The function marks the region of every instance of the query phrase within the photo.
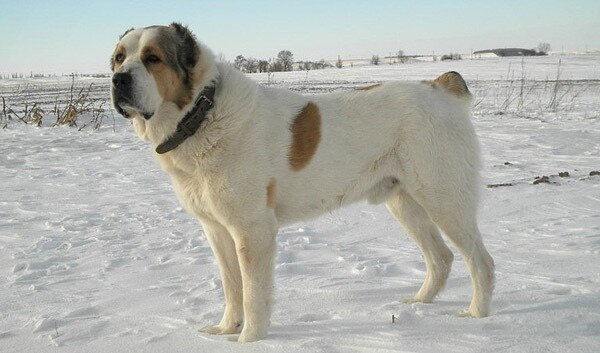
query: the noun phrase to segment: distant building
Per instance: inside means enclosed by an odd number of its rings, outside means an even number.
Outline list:
[[[545,55],[540,53],[533,49],[515,48],[501,48],[497,49],[491,49],[476,51],[472,55],[478,55],[489,54],[491,53],[501,57],[508,56],[534,56]]]

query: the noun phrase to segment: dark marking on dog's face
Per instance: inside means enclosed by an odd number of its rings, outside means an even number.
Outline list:
[[[176,37],[179,41],[176,46],[176,53],[178,65],[184,72],[184,76],[183,80],[184,84],[191,84],[191,71],[197,63],[200,52],[196,39],[189,29],[186,27],[174,22],[169,27],[175,30]]]
[[[130,32],[134,30],[133,26],[132,28],[130,28],[123,33],[123,34],[119,36],[119,40],[124,39],[122,38]]]
[[[194,83],[194,70],[197,64],[200,53],[200,49],[193,34],[185,27],[178,23],[174,23],[168,26],[152,26],[139,29],[130,29],[122,35],[111,58],[111,69],[113,73],[111,89],[111,94],[114,106],[120,114],[129,117],[133,114],[139,114],[149,119],[160,106],[168,102],[174,103],[180,110],[192,101]]]

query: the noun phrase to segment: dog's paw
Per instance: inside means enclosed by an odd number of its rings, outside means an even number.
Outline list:
[[[488,316],[488,314],[483,312],[479,312],[471,309],[467,309],[458,313],[459,318],[460,317],[473,318],[480,318]]]
[[[201,328],[197,331],[204,333],[206,333],[214,335],[221,334],[222,330],[221,329],[218,325],[214,326],[209,325]]]
[[[244,329],[238,338],[238,342],[243,343],[253,342],[258,341],[264,338],[267,334],[267,330],[265,329],[251,330],[253,329]]]
[[[469,318],[473,318],[474,317],[470,311],[468,310],[462,310],[464,311],[460,311],[457,315],[459,317]]]
[[[198,330],[200,332],[209,334],[214,335],[218,335],[233,334],[240,333],[242,329],[242,325],[240,324],[236,324],[238,325],[232,325],[228,327],[222,327],[219,325],[211,326],[213,325],[203,327]]]
[[[433,301],[430,299],[426,299],[416,296],[414,297],[406,298],[401,301],[406,304],[421,303],[430,303]]]

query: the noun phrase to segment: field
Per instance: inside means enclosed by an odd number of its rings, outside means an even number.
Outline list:
[[[468,306],[471,293],[470,282],[462,259],[457,255],[447,287],[433,304],[403,304],[400,300],[417,292],[426,270],[418,249],[383,207],[361,203],[279,231],[274,312],[269,336],[261,342],[240,346],[225,336],[206,336],[196,329],[219,320],[223,306],[221,283],[211,250],[198,222],[179,206],[168,179],[152,158],[151,147],[137,138],[128,122],[109,108],[107,78],[69,78],[0,80],[0,96],[5,97],[0,119],[0,230],[0,352],[439,352],[597,352],[600,345],[600,184],[600,161],[600,54],[576,55],[435,62],[251,75],[258,82],[309,94],[351,89],[380,81],[432,79],[445,71],[456,70],[465,77],[474,96],[473,120],[481,142],[484,161],[480,224],[485,242],[497,265],[497,282],[491,317],[480,319],[459,318],[456,314]],[[76,120],[52,127],[71,105],[77,108]],[[32,106],[41,109],[35,121]]]

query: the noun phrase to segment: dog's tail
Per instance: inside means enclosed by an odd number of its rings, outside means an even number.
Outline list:
[[[438,77],[433,81],[424,81],[435,87],[438,86],[443,88],[455,96],[469,100],[473,97],[472,96],[465,81],[459,73],[454,71],[450,71],[443,74]]]
[[[449,71],[436,78],[434,82],[440,86],[441,86],[453,94],[460,97],[469,98],[471,97],[471,94],[466,83],[462,77],[458,72],[453,71]]]

